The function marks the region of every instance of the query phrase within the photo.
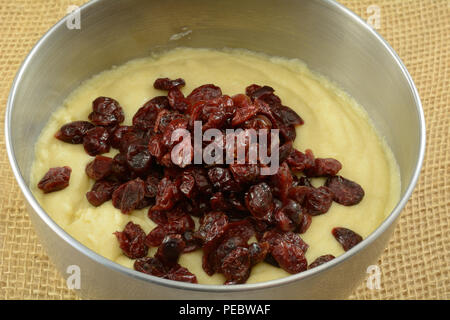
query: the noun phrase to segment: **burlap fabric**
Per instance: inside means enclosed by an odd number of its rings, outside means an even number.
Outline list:
[[[342,0],[344,4],[366,20],[371,15],[370,6],[375,5],[380,8],[380,20],[379,31],[403,59],[417,86],[423,103],[427,125],[427,151],[421,177],[413,195],[402,214],[394,236],[378,262],[382,273],[380,290],[369,290],[364,281],[352,294],[351,299],[450,299],[449,263],[450,259],[449,205],[450,153],[449,119],[450,55],[450,0]],[[4,110],[12,80],[22,61],[34,44],[48,28],[65,15],[69,5],[79,5],[86,1],[74,0],[0,0],[0,151],[0,269],[0,299],[77,299],[76,295],[66,287],[65,282],[55,269],[37,239],[26,212],[24,201],[11,171],[5,151],[4,132]]]

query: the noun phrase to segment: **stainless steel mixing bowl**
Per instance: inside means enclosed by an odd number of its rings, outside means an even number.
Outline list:
[[[13,84],[8,102],[6,117],[6,145],[12,168],[29,206],[29,213],[38,235],[52,260],[63,276],[68,277],[67,268],[71,265],[79,265],[81,272],[81,296],[86,297],[123,299],[129,298],[190,299],[294,299],[345,298],[364,277],[367,266],[375,262],[392,234],[396,220],[411,194],[417,180],[424,155],[425,137],[424,117],[417,91],[405,67],[390,46],[361,19],[341,5],[329,0],[284,0],[280,1],[262,0],[215,0],[164,0],[96,0],[81,7],[81,29],[68,29],[65,18],[55,25],[34,47],[22,65]],[[230,47],[244,48],[277,56],[302,59],[314,70],[334,81],[364,106],[378,129],[385,137],[393,151],[400,167],[402,184],[401,199],[394,210],[378,229],[360,244],[331,262],[309,271],[270,282],[232,286],[209,286],[180,283],[149,276],[123,267],[98,255],[82,245],[58,226],[39,205],[28,188],[35,141],[52,113],[81,81],[99,72],[137,57],[147,56],[151,52],[178,46],[217,48]]]

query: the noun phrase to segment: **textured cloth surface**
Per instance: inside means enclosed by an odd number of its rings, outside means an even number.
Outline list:
[[[366,20],[373,14],[370,7],[374,5],[380,9],[378,32],[390,43],[405,63],[417,86],[423,103],[427,125],[427,148],[424,165],[419,182],[412,197],[401,215],[393,237],[377,263],[382,271],[380,290],[369,290],[364,280],[349,298],[354,299],[450,299],[449,263],[450,259],[449,205],[450,199],[449,184],[450,174],[449,97],[450,77],[450,0],[342,0],[341,2]],[[4,131],[4,112],[10,86],[21,62],[37,40],[55,23],[65,15],[70,5],[79,5],[86,1],[69,0],[0,0],[0,149],[0,253],[0,299],[78,299],[72,290],[67,289],[65,282],[49,260],[34,232],[26,212],[25,203],[13,175],[5,152]]]

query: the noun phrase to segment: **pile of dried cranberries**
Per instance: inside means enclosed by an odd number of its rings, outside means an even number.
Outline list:
[[[232,97],[223,94],[220,88],[211,84],[200,86],[186,96],[179,89],[185,85],[184,79],[159,78],[154,83],[154,88],[168,91],[167,96],[158,96],[145,103],[133,117],[131,126],[121,125],[125,117],[119,102],[111,98],[100,97],[93,101],[93,109],[88,121],[77,121],[64,125],[54,136],[67,143],[82,144],[88,154],[96,157],[86,166],[86,174],[96,182],[86,196],[91,205],[98,206],[110,200],[124,215],[149,206],[148,217],[158,225],[147,235],[139,225],[129,222],[123,231],[115,233],[123,253],[135,261],[134,268],[139,271],[156,276],[174,280],[196,283],[196,276],[177,263],[180,254],[203,249],[203,269],[207,274],[222,273],[226,279],[225,285],[245,283],[253,266],[263,260],[294,274],[319,265],[333,259],[332,255],[321,256],[308,266],[305,256],[308,246],[299,235],[308,229],[314,216],[326,213],[334,201],[342,205],[349,206],[359,203],[364,195],[363,189],[356,183],[337,175],[342,166],[339,161],[329,158],[316,158],[310,149],[303,152],[293,149],[293,142],[296,137],[295,127],[303,124],[303,120],[290,108],[284,105],[271,87],[252,84],[246,88],[246,94],[238,94]],[[260,175],[263,164],[198,165],[178,166],[172,162],[171,152],[176,144],[171,139],[173,131],[180,128],[193,131],[193,121],[202,121],[202,130],[214,128],[224,131],[228,129],[279,129],[279,170],[273,175]],[[71,169],[67,167],[51,168],[38,185],[45,193],[63,189],[68,185]],[[338,227],[331,232],[347,251],[363,239],[351,230]],[[325,185],[315,188],[310,181],[310,177],[327,177]],[[110,148],[118,149],[118,153],[112,158],[100,155],[110,151]],[[149,247],[159,247],[154,257],[147,257]],[[192,216],[200,218],[200,224],[197,230]]]

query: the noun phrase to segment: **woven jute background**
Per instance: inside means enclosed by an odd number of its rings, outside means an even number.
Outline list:
[[[450,201],[449,183],[450,177],[449,93],[450,83],[450,0],[343,0],[341,2],[366,20],[374,13],[371,9],[374,4],[380,9],[379,31],[395,49],[406,65],[418,88],[423,104],[427,126],[427,148],[424,165],[419,182],[412,197],[402,213],[393,237],[378,263],[382,273],[380,290],[368,290],[365,280],[351,295],[350,299],[450,299],[450,281],[449,277],[450,251],[449,209]],[[4,133],[4,113],[9,89],[20,64],[34,44],[52,25],[65,15],[70,5],[80,5],[86,1],[72,0],[0,0],[0,208],[0,299],[77,299],[76,295],[69,289],[48,258],[34,232],[26,212],[24,200],[11,171],[5,150]]]

